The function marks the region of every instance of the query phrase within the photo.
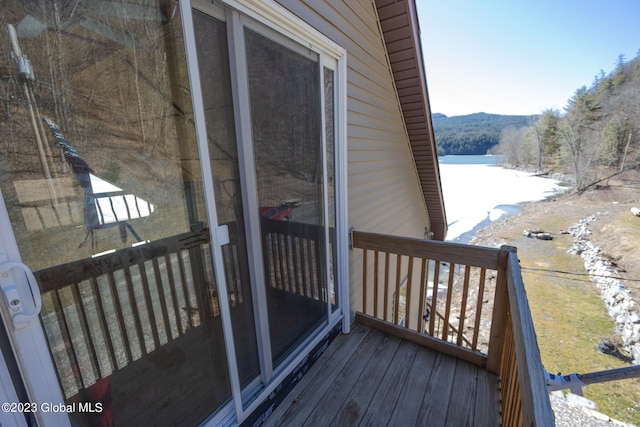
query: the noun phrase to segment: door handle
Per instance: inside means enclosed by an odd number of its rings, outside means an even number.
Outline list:
[[[42,305],[40,290],[34,275],[28,267],[22,263],[18,262],[6,262],[0,265],[0,287],[10,316],[16,328],[21,328],[28,322],[39,315]],[[12,268],[20,270],[25,274],[29,288],[28,290],[33,298],[33,309],[25,313],[25,305],[21,296],[20,288],[20,284],[13,280],[11,273]]]

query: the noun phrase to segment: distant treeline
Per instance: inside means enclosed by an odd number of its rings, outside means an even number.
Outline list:
[[[499,143],[501,134],[505,128],[514,127],[518,128],[531,125],[537,121],[540,116],[497,115],[499,114],[476,113],[468,115],[448,117],[444,114],[436,113],[432,117],[437,147],[439,155],[481,155],[485,154]]]

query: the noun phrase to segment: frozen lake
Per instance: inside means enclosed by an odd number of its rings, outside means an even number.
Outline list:
[[[498,156],[441,156],[439,160],[441,179],[448,225],[447,241],[468,243],[477,230],[500,218],[520,211],[519,203],[540,200],[561,192],[567,189],[560,186],[558,181],[535,176],[531,173],[497,167]]]

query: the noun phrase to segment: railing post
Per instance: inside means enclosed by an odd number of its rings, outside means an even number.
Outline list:
[[[533,321],[528,303],[515,248],[509,247],[501,247],[508,252],[507,275],[508,292],[514,329],[514,342],[516,353],[516,360],[519,378],[520,396],[522,407],[522,425],[533,426],[542,426],[553,425],[553,414],[544,377],[544,370],[540,355]]]
[[[497,271],[495,295],[488,351],[487,356],[487,371],[496,375],[500,375],[500,370],[504,345],[506,326],[508,320],[509,308],[509,299],[507,281],[507,270],[508,258],[510,250],[515,251],[515,248],[503,246],[500,251]]]

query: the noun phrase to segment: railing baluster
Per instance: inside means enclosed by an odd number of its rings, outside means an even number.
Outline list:
[[[414,257],[410,255],[408,263],[407,283],[406,292],[405,317],[404,315],[405,321],[405,327],[410,329],[410,315],[411,311],[410,308],[411,296],[411,292],[413,272],[413,265]]]
[[[469,265],[465,265],[465,270],[463,286],[463,291],[461,304],[460,311],[460,319],[458,324],[458,328],[457,345],[461,346],[463,341],[464,323],[465,322],[466,310],[467,301],[469,288],[470,272],[471,267]]]
[[[363,270],[362,268],[363,282],[362,290],[363,296],[362,309],[363,313],[367,313],[367,293],[368,285],[367,281],[368,269],[368,265],[367,258],[368,252],[365,248],[363,251]],[[374,274],[375,277],[375,271]]]
[[[79,360],[74,343],[72,342],[69,325],[63,308],[59,293],[59,290],[53,291],[52,300],[54,308],[57,318],[69,363],[69,369],[59,369],[59,372],[67,372],[71,371],[73,374],[75,384],[78,389],[82,389],[86,386],[83,377],[79,368]],[[71,392],[69,389],[64,391],[70,396]]]
[[[262,245],[264,257],[265,274],[266,286],[271,286],[273,280],[275,276],[275,266],[273,260],[273,246],[271,243],[271,236],[268,234],[264,234],[262,238]]]
[[[132,278],[130,268],[128,267],[124,269],[124,273],[126,284],[127,293],[128,293],[129,304],[134,321],[134,331],[136,332],[138,344],[140,348],[141,355],[148,353],[145,340],[139,313],[138,302],[134,291]]]
[[[397,254],[396,259],[396,269],[395,292],[394,304],[393,317],[393,323],[397,325],[399,322],[400,297],[401,275],[401,271],[402,255]]]
[[[116,318],[120,336],[122,340],[126,356],[126,364],[133,362],[133,355],[131,349],[131,344],[128,335],[128,329],[126,326],[119,294],[114,274],[112,273],[107,275],[109,286],[116,310]]]
[[[473,350],[477,350],[478,339],[479,337],[480,324],[482,312],[484,297],[484,291],[486,275],[486,268],[481,268],[480,272],[480,276],[478,286],[478,292],[476,306],[476,313],[474,326],[474,330],[471,349]]]
[[[92,277],[90,280],[91,289],[96,300],[97,312],[100,328],[104,338],[109,360],[111,367],[111,371],[114,371],[118,369],[117,360],[112,338],[109,329],[109,323],[107,320],[104,308],[104,301],[96,277]]]
[[[306,264],[308,268],[308,297],[313,299],[314,281],[315,274],[314,265],[314,260],[312,248],[312,242],[308,240],[305,240],[305,248]]]
[[[180,269],[182,290],[185,298],[185,310],[186,310],[189,327],[196,327],[199,323],[194,322],[193,313],[198,310],[198,306],[192,307],[192,292],[191,286],[192,284],[190,278],[193,278],[193,266],[191,265],[188,250],[182,250],[178,255]],[[187,274],[187,267],[188,269],[190,274]],[[193,298],[195,298],[194,294]]]
[[[300,239],[294,236],[291,236],[291,251],[294,273],[294,282],[297,295],[304,295],[304,288],[300,279],[300,266],[301,268],[299,257],[298,244]]]
[[[285,270],[284,261],[282,258],[282,240],[280,234],[271,234],[271,239],[275,244],[274,250],[275,248],[274,254],[276,261],[276,267],[278,271],[278,275],[279,277],[274,285],[279,289],[286,291],[287,289],[287,281],[284,272]]]
[[[309,297],[308,286],[308,267],[305,252],[306,239],[301,236],[297,238],[297,245],[296,249],[297,255],[298,269],[300,280],[301,295],[305,297]]]
[[[389,292],[389,283],[390,261],[390,256],[389,252],[385,252],[385,259],[384,282],[384,295],[383,320],[389,320],[388,314],[389,300],[388,302]]]
[[[148,278],[146,272],[146,262],[139,262],[138,267],[139,273],[141,277],[142,287],[143,294],[148,318],[148,324],[150,328],[154,344],[154,348],[146,352],[149,352],[160,347],[160,341],[158,332],[157,321],[155,317],[155,312],[153,308],[153,304],[152,299],[150,293],[150,288]]]
[[[379,251],[374,251],[374,265],[373,288],[373,314],[376,318],[378,315],[378,307],[379,303],[378,294],[378,287],[379,285],[378,280],[379,258]]]
[[[185,250],[189,261],[190,271],[190,281],[196,305],[196,311],[198,314],[198,321],[196,326],[200,326],[208,322],[211,317],[211,311],[208,303],[209,287],[213,285],[212,278],[207,277],[203,257],[200,246],[192,246]]]
[[[433,283],[432,296],[431,309],[432,311],[429,324],[429,334],[435,337],[434,331],[435,321],[437,310],[438,288],[439,277],[440,271],[440,260],[434,260],[435,264],[434,269],[434,274]]]
[[[445,308],[445,313],[443,331],[442,339],[448,342],[449,338],[449,331],[451,307],[452,291],[454,283],[454,278],[456,265],[453,263],[449,263],[449,274],[447,290],[447,296]]]
[[[420,278],[420,293],[419,306],[416,331],[419,332],[424,332],[425,327],[425,322],[428,318],[425,319],[426,311],[425,307],[426,301],[426,294],[428,286],[428,261],[426,258],[422,258],[422,262]]]
[[[315,283],[313,297],[318,300],[322,300],[322,289],[324,281],[322,268],[324,252],[320,245],[320,241],[316,239],[317,240],[313,240],[314,256],[315,276],[314,285]]]
[[[77,312],[79,320],[79,327],[81,334],[82,340],[87,346],[87,350],[89,358],[87,365],[90,367],[95,379],[101,378],[102,374],[95,345],[88,320],[86,309],[86,304],[84,304],[80,289],[80,283],[76,283],[71,286],[73,305]],[[74,334],[74,338],[78,339],[78,335]]]
[[[162,277],[159,266],[158,259],[153,257],[152,263],[154,279],[156,285],[156,289],[159,301],[163,323],[167,342],[171,341],[171,328],[169,320],[168,312],[164,290]]]
[[[170,293],[172,300],[172,302],[177,329],[177,336],[172,338],[176,338],[182,335],[186,331],[186,327],[181,320],[180,311],[177,288],[174,274],[173,263],[173,258],[172,254],[168,254],[163,258],[165,258],[165,262],[170,289]],[[177,259],[177,253],[176,256]]]
[[[284,254],[286,270],[286,275],[288,286],[288,291],[293,294],[297,294],[297,290],[296,281],[292,280],[291,269],[292,271],[291,249],[290,247],[291,237],[287,235],[283,235],[284,247]]]

